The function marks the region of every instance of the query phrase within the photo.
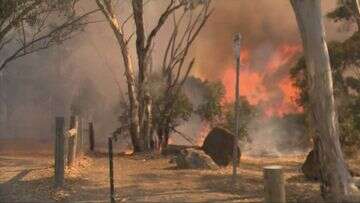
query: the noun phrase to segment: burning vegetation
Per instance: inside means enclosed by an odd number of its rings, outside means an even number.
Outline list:
[[[40,0],[15,1],[0,0],[0,145],[0,161],[4,161],[5,177],[0,173],[0,186],[9,191],[17,191],[16,184],[20,181],[21,191],[36,184],[45,200],[78,200],[71,191],[84,191],[83,185],[89,186],[84,192],[94,198],[98,191],[88,189],[105,182],[98,175],[107,172],[109,163],[110,196],[112,203],[117,198],[114,193],[114,182],[125,179],[127,186],[121,186],[131,198],[143,192],[137,185],[146,186],[154,184],[155,172],[164,176],[175,176],[186,171],[163,169],[212,169],[216,172],[190,172],[200,176],[208,174],[199,181],[216,189],[208,180],[220,179],[221,193],[228,192],[230,184],[222,180],[231,173],[227,166],[233,164],[233,183],[240,180],[236,174],[243,154],[244,162],[240,186],[233,184],[243,194],[249,188],[259,189],[261,169],[265,163],[276,163],[292,169],[285,171],[292,190],[290,200],[300,200],[295,196],[304,192],[303,186],[319,186],[318,182],[309,184],[305,178],[314,170],[321,187],[310,191],[311,195],[321,193],[324,199],[340,201],[351,196],[358,189],[352,176],[359,174],[351,168],[351,174],[343,152],[349,156],[357,153],[360,145],[360,57],[360,8],[358,0],[325,1],[315,0],[256,0],[228,1],[194,0],[177,0],[157,1],[130,0],[128,4],[113,0],[70,0],[66,1]],[[41,164],[32,163],[27,157],[23,171],[13,177],[14,169],[11,162],[17,167],[21,148],[28,154],[46,143],[47,158],[41,153]],[[273,166],[265,169],[275,171],[281,183],[282,202],[286,200],[282,167]],[[0,201],[17,200],[15,192],[4,196],[0,187]],[[181,184],[186,188],[188,183],[168,181],[166,187],[174,188]],[[297,164],[307,159],[302,169],[305,176],[300,174],[293,162]],[[114,166],[127,169],[119,180]],[[52,166],[55,170],[55,191],[49,188],[53,177]],[[271,185],[272,178],[265,177],[269,182],[265,184],[266,196]],[[48,167],[26,169],[28,160],[34,166]],[[347,30],[338,31],[338,23]],[[237,37],[235,42],[231,41],[235,32]],[[85,134],[89,136],[89,141],[84,141]],[[152,172],[142,171],[142,166]],[[96,181],[91,182],[85,175]],[[127,196],[120,201],[128,201]],[[19,144],[22,139],[26,145]],[[264,200],[256,197],[256,201]]]
[[[275,49],[275,50],[269,58],[263,62],[264,68],[259,69],[255,67],[252,67],[251,60],[264,60],[250,51],[245,49],[244,53],[241,58],[242,64],[240,74],[240,95],[245,97],[251,105],[261,106],[264,115],[268,117],[275,116],[283,117],[285,114],[302,112],[302,109],[296,103],[296,101],[299,97],[299,91],[290,78],[289,74],[286,74],[287,70],[294,64],[301,53],[300,45],[282,45]],[[234,102],[235,70],[232,65],[224,68],[224,73],[221,78],[226,90],[226,94],[224,100],[227,102]],[[253,56],[256,59],[252,59]]]

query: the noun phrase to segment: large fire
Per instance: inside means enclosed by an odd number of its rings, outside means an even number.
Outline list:
[[[252,56],[250,51],[247,49],[242,50],[241,59],[240,84],[240,96],[245,96],[251,105],[259,105],[263,107],[264,114],[269,117],[272,116],[282,116],[288,113],[302,112],[302,108],[296,105],[295,101],[299,95],[299,91],[293,84],[289,76],[288,72],[279,79],[272,81],[277,84],[273,84],[269,85],[269,79],[277,77],[278,72],[287,65],[291,65],[295,56],[297,56],[301,51],[301,47],[298,45],[281,45],[272,53],[265,63],[265,67],[260,70],[251,67],[250,61]],[[222,81],[226,90],[225,102],[230,102],[234,101],[235,93],[235,87],[236,71],[233,65],[228,65],[224,70]],[[268,80],[266,84],[266,79]]]

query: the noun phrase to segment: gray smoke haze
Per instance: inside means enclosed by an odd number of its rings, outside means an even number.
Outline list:
[[[14,111],[10,117],[10,121],[13,126],[7,133],[2,132],[0,136],[23,136],[40,137],[46,140],[53,138],[53,121],[55,116],[64,116],[68,118],[70,114],[70,106],[83,84],[89,84],[83,81],[91,81],[94,92],[99,92],[99,101],[91,106],[88,111],[92,112],[88,119],[94,120],[98,138],[105,137],[117,127],[117,113],[116,109],[120,96],[119,85],[126,96],[126,91],[124,73],[121,54],[112,31],[100,12],[91,18],[95,21],[104,21],[88,25],[83,33],[61,45],[32,55],[11,63],[4,73],[7,81],[6,87],[2,86],[1,90],[6,89],[7,96],[12,105]],[[244,38],[244,47],[251,49],[257,53],[253,63],[260,68],[274,48],[283,43],[300,43],[299,36],[294,16],[288,0],[212,0],[215,11],[202,31],[192,51],[192,55],[198,59],[193,74],[212,80],[219,79],[225,65],[231,63],[233,54],[231,45],[233,33],[241,32]],[[156,23],[159,13],[166,5],[167,1],[157,0],[147,4],[145,11],[146,27],[148,31]],[[166,40],[169,36],[170,24],[166,24],[155,43],[154,61],[160,61]],[[181,130],[192,137],[196,137],[201,121],[196,117],[182,127]],[[130,1],[118,1],[117,12],[121,19],[125,19],[131,12]],[[340,39],[344,38],[344,33],[339,33],[335,24],[328,22],[326,23],[328,39]],[[86,1],[79,7],[79,11],[85,11],[95,7],[94,1]],[[324,13],[335,6],[336,0],[323,0]],[[126,28],[128,36],[135,29],[130,21]],[[132,56],[135,56],[134,39],[130,44]]]

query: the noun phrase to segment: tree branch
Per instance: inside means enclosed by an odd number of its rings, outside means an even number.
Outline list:
[[[1,63],[0,67],[0,71],[2,71],[10,61],[12,61],[18,58],[32,53],[36,51],[48,48],[50,44],[46,43],[45,44],[44,46],[40,46],[39,48],[34,48],[34,50],[28,51],[25,52],[26,48],[27,49],[32,46],[33,46],[37,43],[40,43],[45,40],[50,39],[49,43],[50,42],[54,42],[52,38],[53,37],[57,34],[61,34],[60,32],[65,30],[67,28],[82,20],[86,17],[90,15],[99,11],[99,9],[95,9],[93,10],[88,12],[80,16],[73,20],[66,22],[59,26],[55,28],[46,34],[25,44],[16,50],[13,54],[8,57]],[[20,52],[24,52],[23,54],[20,54]]]

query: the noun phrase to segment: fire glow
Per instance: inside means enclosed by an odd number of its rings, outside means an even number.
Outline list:
[[[266,84],[265,79],[274,78],[275,76],[283,67],[291,65],[295,56],[297,56],[301,51],[301,47],[298,45],[281,45],[273,52],[266,62],[264,67],[261,71],[257,69],[257,70],[251,67],[250,60],[252,56],[250,51],[247,49],[243,49],[241,55],[240,82],[240,96],[245,96],[251,105],[260,105],[263,109],[264,115],[268,117],[275,116],[281,117],[289,113],[303,112],[303,109],[297,105],[295,101],[299,96],[299,91],[293,84],[288,73],[279,79],[274,80],[275,86],[270,87]],[[226,67],[223,73],[222,81],[225,87],[226,91],[224,102],[233,102],[235,93],[234,89],[235,87],[236,71],[233,65],[231,65]],[[278,98],[280,94],[280,99]]]

